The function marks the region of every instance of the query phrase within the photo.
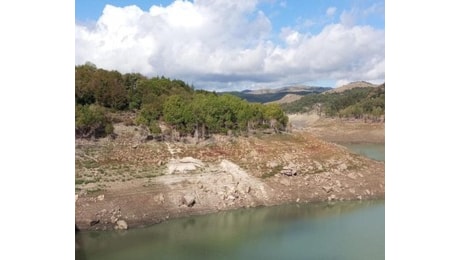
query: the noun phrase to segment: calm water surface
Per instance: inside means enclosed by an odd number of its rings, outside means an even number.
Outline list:
[[[333,205],[325,203],[281,206],[230,211],[204,216],[199,216],[173,220],[146,228],[125,231],[81,232],[77,235],[77,241],[82,248],[77,253],[77,259],[355,259],[384,259],[384,217],[385,209],[383,201],[338,202]]]
[[[346,147],[350,150],[355,153],[360,154],[379,161],[385,161],[385,145],[383,144],[362,144],[360,143],[356,144],[352,144],[342,143],[341,145],[345,146]]]
[[[205,259],[354,259],[385,259],[385,239],[385,204],[383,199],[378,201],[363,201],[327,203],[296,204],[252,209],[244,209],[172,220],[146,228],[123,231],[115,231],[81,232],[76,235],[76,241],[80,248],[76,253],[76,259]],[[384,145],[354,144],[346,146],[353,151],[384,162]]]

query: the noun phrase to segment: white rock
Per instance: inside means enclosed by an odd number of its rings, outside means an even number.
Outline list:
[[[128,229],[128,225],[126,221],[122,220],[118,220],[116,223],[115,229],[126,230]]]

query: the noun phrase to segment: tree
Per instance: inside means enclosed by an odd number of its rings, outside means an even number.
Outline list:
[[[193,125],[196,121],[193,114],[191,112],[190,103],[185,100],[182,96],[177,95],[173,95],[168,97],[165,102],[163,106],[163,110],[164,120],[182,134],[191,133],[194,127]]]
[[[75,110],[75,119],[76,133],[76,137],[87,138],[92,136],[96,138],[105,136],[113,132],[113,126],[107,116],[104,108],[95,104],[89,105],[76,105]]]
[[[96,102],[101,105],[105,107],[112,108],[119,110],[124,109],[128,107],[128,97],[127,92],[123,84],[123,80],[122,76],[119,72],[115,71],[108,71],[100,69],[94,74],[94,77],[92,83],[95,89]]]
[[[288,118],[284,113],[279,104],[273,103],[265,105],[263,112],[265,124],[268,122],[269,126],[277,132],[285,129],[286,126],[288,121]]]
[[[94,91],[95,91],[92,81],[97,69],[95,67],[88,65],[81,66],[75,66],[75,103],[83,105],[90,104],[94,103],[96,99]]]

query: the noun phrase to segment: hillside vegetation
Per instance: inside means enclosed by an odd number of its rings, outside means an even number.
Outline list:
[[[125,124],[134,124],[146,127],[151,134],[167,138],[175,138],[193,135],[199,138],[203,138],[216,133],[226,133],[231,132],[235,134],[263,129],[270,129],[275,132],[285,130],[288,118],[278,104],[263,105],[259,103],[250,103],[238,97],[229,94],[219,95],[215,93],[202,90],[196,90],[191,86],[180,80],[158,77],[148,78],[138,73],[132,73],[122,74],[116,71],[108,71],[89,64],[75,66],[75,110],[76,138],[91,137],[100,137],[112,134],[114,129],[112,124],[117,117],[112,115],[118,115],[128,111],[134,112],[136,120],[126,120]]]
[[[254,91],[247,90],[239,92],[238,91],[228,92],[224,92],[221,94],[230,94],[241,98],[249,102],[253,102],[266,103],[273,102],[281,99],[287,95],[292,94],[302,96],[325,92],[331,88],[322,87],[302,86],[295,86],[293,87],[287,87],[276,89],[270,89],[252,90]]]
[[[341,92],[314,94],[305,96],[298,100],[291,103],[283,104],[281,106],[286,113],[301,113],[315,111],[321,116],[324,115],[328,117],[355,118],[357,119],[362,118],[376,120],[380,120],[385,114],[385,83],[377,87],[364,87],[349,89]]]

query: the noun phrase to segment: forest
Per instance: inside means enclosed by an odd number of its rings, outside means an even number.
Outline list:
[[[117,71],[110,71],[99,68],[90,63],[75,66],[75,129],[77,138],[103,137],[113,133],[113,119],[110,114],[130,111],[136,114],[135,125],[146,126],[152,135],[170,135],[174,133],[180,136],[195,136],[199,138],[206,138],[213,134],[238,134],[267,129],[277,132],[286,130],[288,118],[284,112],[278,104],[272,104],[250,103],[238,97],[228,94],[219,95],[216,93],[203,90],[196,90],[191,86],[180,80],[161,77],[148,78],[138,73],[130,73],[122,74]],[[162,130],[160,124],[167,125],[168,130]]]
[[[296,101],[291,103],[284,104],[280,107],[287,113],[302,113],[314,110],[321,116],[346,118],[367,119],[378,121],[385,115],[385,82],[383,84],[377,87],[372,87],[354,88],[338,93],[324,93],[307,95]]]

